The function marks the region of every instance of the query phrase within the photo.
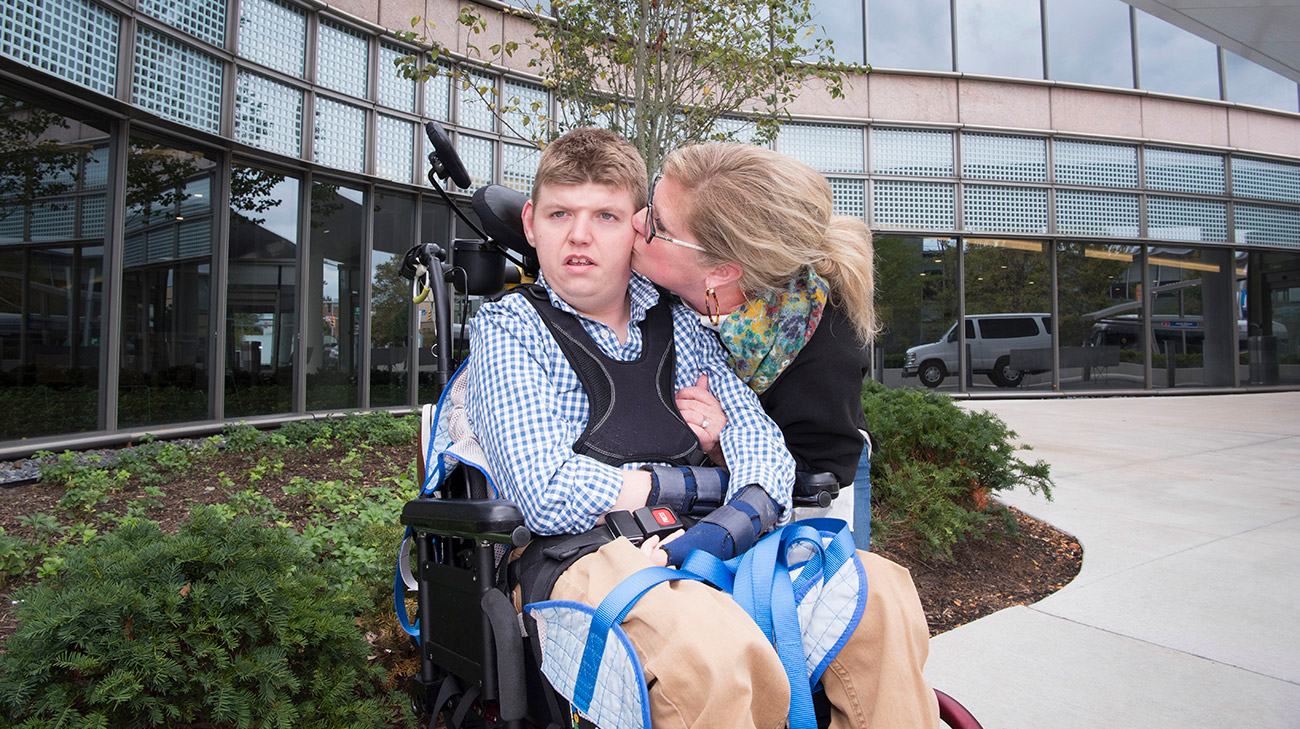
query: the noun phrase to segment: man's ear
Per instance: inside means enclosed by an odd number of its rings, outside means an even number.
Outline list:
[[[705,286],[717,289],[723,288],[739,280],[743,275],[743,269],[739,264],[732,262],[725,262],[711,268],[705,275]]]
[[[533,229],[533,217],[534,207],[531,199],[527,199],[524,204],[522,211],[522,222],[526,238],[531,246],[535,249],[536,245]]]

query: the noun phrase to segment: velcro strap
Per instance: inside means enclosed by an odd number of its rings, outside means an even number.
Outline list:
[[[647,501],[647,505],[666,505],[681,513],[688,513],[696,494],[696,490],[693,477],[688,485],[686,469],[677,467],[660,465],[647,465],[642,469],[650,472],[652,480],[652,489]]]
[[[753,544],[757,535],[757,529],[755,525],[758,515],[751,505],[737,501],[710,513],[702,522],[715,524],[726,530],[731,535],[733,542],[733,556],[746,552]]]
[[[704,514],[722,505],[726,494],[729,473],[724,469],[709,467],[688,467],[694,478],[696,490],[696,503],[692,505],[695,514]]]

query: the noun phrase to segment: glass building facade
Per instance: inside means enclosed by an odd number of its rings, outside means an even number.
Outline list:
[[[468,89],[442,75],[420,83],[398,77],[393,61],[419,50],[399,44],[380,21],[293,0],[189,0],[103,4],[90,0],[23,0],[0,13],[0,454],[156,432],[204,431],[236,420],[268,421],[355,409],[404,408],[436,399],[429,329],[396,271],[402,253],[415,242],[447,242],[461,233],[442,199],[427,186],[423,121],[437,119],[449,129],[475,186],[491,182],[529,190],[540,152],[489,111],[474,89],[489,88],[523,108],[560,103],[524,69],[481,71]],[[976,394],[1122,392],[1300,386],[1300,151],[1283,140],[1300,138],[1296,83],[1115,0],[870,0],[858,3],[816,2],[842,59],[871,62],[866,95],[798,110],[773,145],[827,174],[840,213],[865,218],[876,233],[878,300],[884,331],[876,343],[875,376],[888,384]],[[1231,134],[1216,122],[1186,129],[1203,115],[1232,116]],[[385,10],[401,27],[425,7]],[[1150,124],[1172,118],[1168,134]]]

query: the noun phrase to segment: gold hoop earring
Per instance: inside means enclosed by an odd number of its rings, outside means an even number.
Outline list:
[[[706,313],[711,324],[716,326],[719,322],[719,306],[714,287],[708,287],[706,290],[705,305],[706,303]]]

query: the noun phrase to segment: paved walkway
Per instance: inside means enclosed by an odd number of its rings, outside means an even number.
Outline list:
[[[988,729],[1164,729],[1209,728],[1294,729],[1300,726],[1300,393],[1215,396],[974,402],[967,406],[996,412],[1034,450],[1026,455],[1051,462],[1056,489],[1053,503],[1018,491],[1007,502],[1076,536],[1084,547],[1083,571],[1070,585],[1035,605],[1004,610],[933,639],[927,674],[934,684],[964,702]]]

